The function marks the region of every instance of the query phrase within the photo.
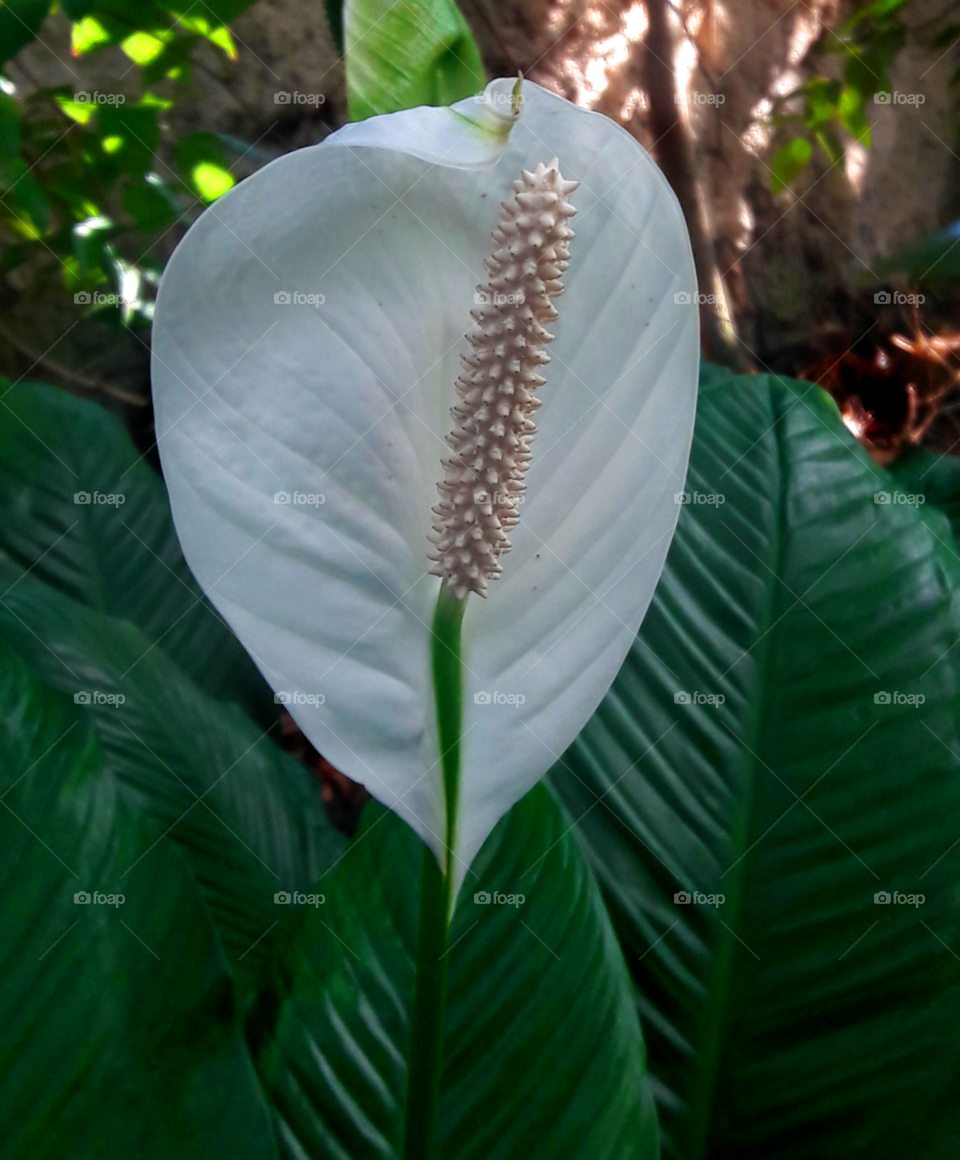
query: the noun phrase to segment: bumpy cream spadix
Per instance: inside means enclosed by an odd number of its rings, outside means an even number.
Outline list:
[[[513,196],[502,203],[499,224],[492,234],[493,256],[484,261],[491,278],[476,290],[481,304],[471,312],[476,324],[466,336],[472,350],[462,356],[462,369],[456,384],[459,402],[451,411],[456,425],[447,440],[454,453],[443,460],[444,477],[438,485],[442,500],[434,509],[431,559],[438,561],[431,574],[443,577],[461,600],[470,591],[485,595],[488,580],[500,574],[499,557],[511,548],[507,533],[517,522],[535,427],[532,416],[541,403],[533,392],[546,381],[537,368],[550,361],[542,347],[554,338],[544,327],[559,315],[551,301],[562,293],[561,275],[569,267],[569,241],[575,234],[567,222],[577,212],[567,198],[580,183],[563,179],[556,157],[547,166],[542,163],[513,182]]]

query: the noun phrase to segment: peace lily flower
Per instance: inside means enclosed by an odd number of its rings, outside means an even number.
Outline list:
[[[616,124],[525,82],[521,107],[510,80],[450,109],[417,108],[346,126],[319,145],[282,156],[211,205],[180,244],[163,277],[154,326],[153,376],[159,446],[178,534],[196,577],[310,740],[338,767],[403,817],[450,869],[456,890],[492,826],[563,754],[606,694],[641,624],[675,528],[691,438],[698,367],[696,280],[682,213],[665,180],[642,148]],[[435,623],[462,618],[461,665],[446,665],[432,629]],[[459,743],[459,786],[445,785],[443,752]],[[455,736],[440,738],[437,701],[461,720]]]

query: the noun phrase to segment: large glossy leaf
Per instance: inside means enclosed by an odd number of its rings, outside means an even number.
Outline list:
[[[199,589],[185,564],[172,524],[165,489],[116,418],[101,407],[50,387],[24,382],[12,387],[0,386],[0,554],[87,606],[131,621],[212,695],[236,700],[266,724],[270,718],[273,699],[252,662]]]
[[[249,980],[267,958],[273,946],[274,927],[287,911],[274,905],[275,892],[301,890],[336,861],[346,844],[326,821],[319,786],[308,770],[278,750],[270,736],[233,707],[207,697],[158,649],[128,623],[88,609],[27,576],[0,602],[0,628],[49,685],[83,704],[83,712],[96,729],[108,766],[135,805],[159,824],[158,834],[179,847],[188,859],[213,916],[231,966],[242,979]],[[7,569],[0,568],[3,589],[8,586]]]
[[[386,6],[377,0],[345,0],[343,7],[343,30],[346,46],[346,72],[349,109],[351,121],[421,105],[448,105],[480,91],[486,83],[482,61],[471,33],[453,0],[401,0]]]
[[[644,1160],[657,1155],[656,1122],[644,1075],[644,1050],[622,959],[593,879],[571,833],[569,821],[542,786],[532,791],[497,827],[474,864],[455,916],[451,936],[438,1152],[446,1160],[517,1160],[553,1156],[574,1160]],[[397,1157],[402,1136],[410,1010],[415,968],[422,844],[394,815],[372,805],[346,858],[321,884],[326,903],[304,910],[302,928],[290,944],[274,985],[249,1025],[262,1079],[275,1105],[283,1155],[304,1160],[362,1160]],[[488,904],[474,900],[480,890],[496,898]]]
[[[105,765],[99,745],[83,714],[32,679],[20,657],[0,641],[0,913],[0,1120],[3,1124],[3,1156],[9,1160],[78,1160],[137,1156],[146,1160],[227,1160],[230,1156],[266,1160],[276,1156],[268,1112],[235,1019],[230,981],[209,920],[189,874],[176,852],[157,842],[155,828],[134,816]]]
[[[683,513],[658,592],[627,662],[601,708],[553,773],[602,884],[635,978],[663,1119],[666,1152],[675,1158],[943,1157],[956,1155],[960,1072],[960,949],[956,885],[960,859],[960,740],[958,736],[958,561],[944,514],[897,498],[893,477],[877,468],[846,432],[828,398],[809,384],[705,375]],[[923,896],[923,903],[875,902],[883,892]],[[688,903],[679,891],[724,897]]]
[[[938,509],[946,515],[954,534],[954,539],[945,538],[944,544],[956,551],[960,532],[960,459],[953,454],[938,454],[922,449],[916,449],[890,464],[889,472],[893,481],[903,496],[923,497],[912,501],[916,506],[929,505]]]

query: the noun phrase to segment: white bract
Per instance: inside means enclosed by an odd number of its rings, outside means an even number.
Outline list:
[[[446,109],[418,108],[346,126],[324,142],[277,159],[208,208],[178,248],[163,277],[153,333],[153,376],[159,446],[177,530],[192,571],[310,740],[334,764],[401,815],[440,856],[445,844],[444,794],[431,667],[431,623],[441,580],[433,575],[431,535],[461,364],[501,205],[522,173],[557,158],[564,179],[576,181],[574,231],[539,401],[523,500],[486,598],[470,594],[463,625],[464,695],[456,886],[497,820],[560,758],[607,692],[637,632],[658,580],[680,508],[694,414],[699,352],[695,271],[681,210],[662,175],[636,141],[617,125],[525,82],[520,116],[509,103],[512,81],[495,81],[485,95]]]

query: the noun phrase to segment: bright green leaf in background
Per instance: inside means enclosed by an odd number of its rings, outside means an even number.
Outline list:
[[[814,385],[707,371],[703,378],[684,509],[658,590],[633,650],[603,705],[552,774],[586,844],[633,972],[661,1112],[666,1156],[681,1160],[734,1156],[744,1160],[915,1156],[935,1160],[956,1156],[960,1110],[953,1095],[960,1083],[960,919],[957,890],[960,822],[960,732],[958,728],[960,561],[950,523],[931,504],[898,503],[896,475],[876,467],[842,425],[833,403]],[[944,504],[959,508],[956,460],[927,477]],[[924,896],[921,904],[875,903],[877,891]],[[676,901],[681,891],[724,896],[719,904]],[[930,457],[900,484],[913,495]]]
[[[809,163],[812,151],[810,143],[806,138],[797,137],[781,148],[774,157],[772,164],[771,188],[774,193],[779,193],[789,187]]]
[[[206,203],[211,203],[224,194],[236,184],[235,179],[230,171],[226,151],[223,144],[216,135],[206,132],[195,132],[178,143],[176,155],[178,169],[192,192]]]
[[[345,0],[343,8],[348,104],[351,121],[362,120],[370,116],[423,105],[448,105],[482,90],[486,81],[480,55],[469,29],[453,0],[400,0],[388,6],[377,0]]]

